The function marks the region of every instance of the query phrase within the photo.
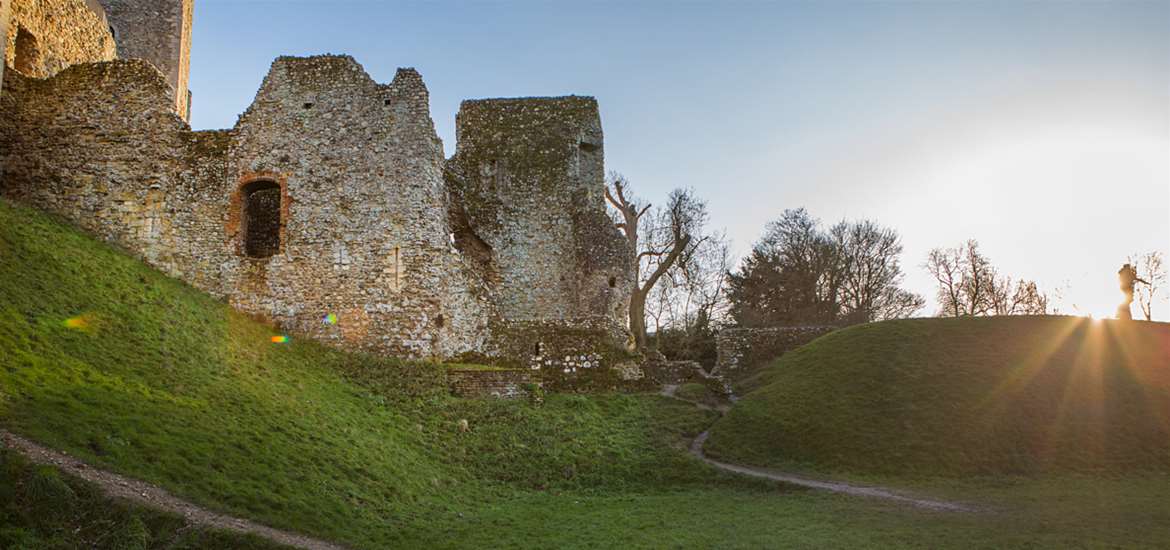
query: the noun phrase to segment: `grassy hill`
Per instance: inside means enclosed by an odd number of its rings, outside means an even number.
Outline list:
[[[771,364],[759,375],[758,386],[714,426],[707,448],[712,455],[745,463],[850,473],[916,475],[998,473],[1170,471],[1170,325],[1163,323],[1099,321],[1066,317],[983,318],[898,320],[859,326],[829,334]]]

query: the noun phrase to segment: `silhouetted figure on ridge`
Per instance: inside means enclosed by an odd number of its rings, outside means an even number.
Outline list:
[[[1117,319],[1132,320],[1131,305],[1134,300],[1134,288],[1136,283],[1150,284],[1148,282],[1138,277],[1136,268],[1127,262],[1121,268],[1118,273],[1121,290],[1124,296],[1124,302],[1118,307],[1117,314]]]

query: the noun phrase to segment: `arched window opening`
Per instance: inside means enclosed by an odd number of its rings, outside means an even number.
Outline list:
[[[14,69],[27,76],[39,76],[39,68],[42,64],[41,59],[41,54],[37,38],[23,26],[19,26],[17,33],[14,48],[15,57],[14,62]]]
[[[259,258],[269,257],[279,252],[280,244],[281,210],[281,188],[273,181],[255,181],[243,187],[244,202],[244,248],[247,256]]]

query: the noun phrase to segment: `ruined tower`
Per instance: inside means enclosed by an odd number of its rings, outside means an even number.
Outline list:
[[[142,59],[148,61],[161,72],[172,89],[175,111],[185,120],[189,120],[191,94],[188,88],[189,67],[194,0],[97,0],[104,8],[108,24],[117,45],[117,56],[122,59]]]
[[[606,212],[604,198],[603,135],[596,99],[570,95],[566,97],[464,100],[457,118],[457,152],[447,163],[447,176],[454,203],[475,238],[462,240],[478,243],[490,253],[489,286],[494,310],[491,333],[496,352],[503,357],[528,357],[529,364],[570,370],[597,365],[594,357],[606,350],[620,350],[626,342],[625,320],[633,274],[627,246]]]

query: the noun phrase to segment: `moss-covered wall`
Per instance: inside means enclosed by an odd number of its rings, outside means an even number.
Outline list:
[[[510,399],[525,397],[541,386],[540,374],[522,369],[450,368],[446,374],[452,394],[462,397],[492,397]]]

